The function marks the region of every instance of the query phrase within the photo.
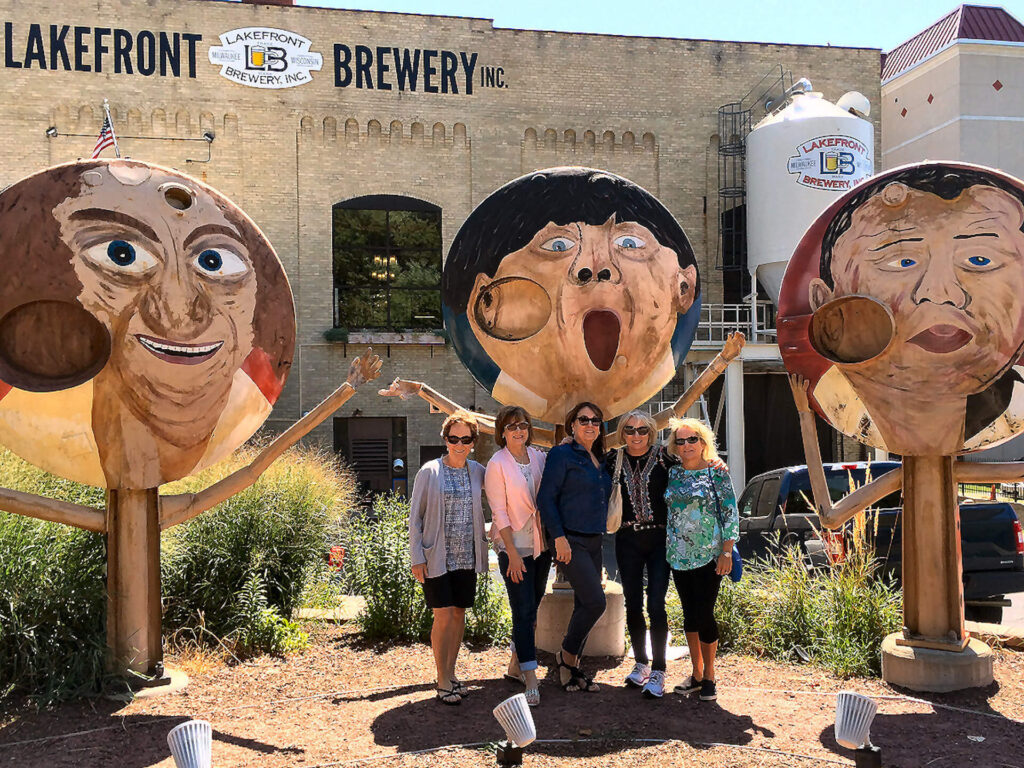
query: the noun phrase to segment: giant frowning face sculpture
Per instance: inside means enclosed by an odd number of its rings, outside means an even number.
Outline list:
[[[446,324],[460,357],[481,384],[499,401],[525,406],[535,418],[558,423],[572,404],[585,399],[599,404],[609,419],[638,406],[667,384],[688,349],[699,312],[699,283],[693,252],[678,223],[653,196],[627,180],[602,171],[580,168],[556,168],[529,174],[496,191],[473,212],[456,237],[444,268],[443,293]]]
[[[0,290],[0,376],[6,392],[0,402],[0,441],[30,461],[65,477],[108,487],[147,488],[184,477],[228,455],[263,423],[284,384],[294,344],[294,310],[286,276],[269,243],[248,217],[212,188],[173,171],[133,161],[96,161],[56,167],[19,182],[0,194],[0,257],[14,279]]]
[[[964,165],[931,163],[898,169],[873,180],[839,201],[809,232],[787,272],[783,316],[802,303],[812,314],[806,337],[813,343],[827,337],[817,350],[835,366],[813,394],[827,416],[842,423],[853,412],[878,427],[855,435],[900,453],[956,453],[998,443],[1021,430],[1024,407],[1014,368],[1024,344],[1024,194],[1018,182],[994,171]],[[847,356],[851,339],[863,341],[869,318],[856,307],[865,308],[886,331],[870,354]],[[784,330],[798,320],[790,316],[779,325],[784,357],[793,346]],[[846,396],[835,394],[849,383],[861,402],[852,405]],[[806,349],[790,357],[798,366],[812,364]],[[817,273],[808,279],[805,271],[813,264]],[[859,297],[874,299],[875,311]]]

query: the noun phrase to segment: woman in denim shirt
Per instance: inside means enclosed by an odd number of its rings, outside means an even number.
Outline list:
[[[606,604],[602,584],[602,539],[606,528],[611,479],[600,467],[604,452],[602,429],[603,413],[594,403],[584,402],[574,407],[566,417],[565,431],[574,438],[571,443],[554,447],[548,455],[537,499],[538,508],[557,561],[563,564],[563,571],[574,591],[574,607],[560,651],[556,656],[561,684],[566,691],[596,691],[599,687],[578,668],[587,637],[604,612]]]
[[[727,470],[713,468],[718,460],[714,434],[705,424],[695,419],[672,419],[668,450],[680,460],[680,465],[671,466],[665,498],[668,509],[666,553],[684,612],[684,629],[689,649],[693,672],[688,681],[675,687],[675,693],[688,693],[699,690],[702,702],[717,699],[714,664],[718,639],[718,628],[713,614],[722,578],[732,570],[732,549],[738,536],[738,512],[732,484]]]

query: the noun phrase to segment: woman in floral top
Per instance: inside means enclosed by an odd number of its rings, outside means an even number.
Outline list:
[[[732,566],[732,549],[738,536],[738,513],[734,491],[727,470],[711,468],[719,461],[713,431],[696,419],[673,419],[667,448],[681,463],[670,468],[665,498],[668,510],[667,523],[667,557],[684,612],[684,628],[693,669],[690,679],[674,688],[676,694],[699,691],[702,702],[717,699],[714,664],[718,638],[718,628],[713,614],[722,576],[730,574]]]

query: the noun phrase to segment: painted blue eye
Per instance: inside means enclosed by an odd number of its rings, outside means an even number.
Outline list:
[[[223,258],[218,251],[211,249],[207,249],[200,254],[197,260],[197,264],[203,269],[210,272],[218,272],[223,266]]]
[[[636,249],[643,248],[646,244],[644,240],[636,236],[624,235],[614,239],[615,245],[621,248],[628,249]]]
[[[888,263],[888,266],[903,269],[911,268],[917,265],[917,262],[914,258],[904,257],[903,258],[897,259]]]
[[[987,266],[991,263],[991,259],[987,257],[975,255],[968,258],[968,263],[974,266],[982,267]]]
[[[133,264],[136,260],[136,252],[134,247],[129,243],[123,240],[113,240],[107,246],[106,252],[109,259],[115,264],[121,267],[125,267]]]
[[[572,239],[563,236],[559,236],[551,239],[542,244],[540,247],[544,250],[555,252],[564,252],[573,248],[576,244]]]

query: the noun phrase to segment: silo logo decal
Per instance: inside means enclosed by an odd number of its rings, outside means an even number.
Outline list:
[[[820,189],[835,190],[847,190],[869,176],[872,162],[869,148],[856,138],[839,135],[818,137],[803,143],[797,147],[797,155],[789,158],[787,166],[788,173],[797,175],[797,182],[804,186]]]
[[[311,71],[320,71],[323,63],[322,55],[311,51],[311,40],[292,32],[270,28],[240,28],[219,35],[222,46],[211,46],[208,55],[210,62],[221,67],[221,75],[237,83],[251,87],[270,89],[286,88],[300,85],[312,81]]]

